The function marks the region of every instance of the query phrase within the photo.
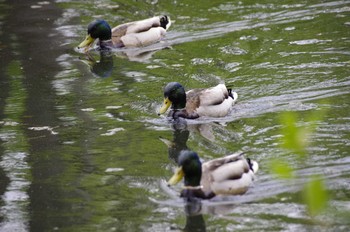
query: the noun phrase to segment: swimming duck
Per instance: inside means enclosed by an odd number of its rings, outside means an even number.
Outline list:
[[[237,195],[244,194],[252,183],[254,179],[254,174],[258,171],[258,166],[257,162],[244,158],[243,153],[236,153],[225,157],[212,160],[202,164],[197,153],[189,150],[182,151],[178,159],[178,163],[179,167],[173,176],[168,182],[169,185],[174,185],[180,181],[184,176],[184,186],[180,196],[189,199],[194,198],[209,199],[217,195]]]
[[[167,30],[170,27],[171,23],[170,17],[165,15],[161,16],[158,16],[138,21],[126,23],[115,27],[112,30],[109,25],[105,20],[99,19],[95,20],[88,25],[88,34],[83,42],[78,45],[78,49],[85,48],[86,52],[96,39],[99,39],[99,47],[102,49],[111,48],[134,47],[140,47],[149,45],[159,41],[164,37]]]
[[[189,91],[185,92],[184,87],[180,83],[176,82],[169,82],[164,89],[164,99],[163,106],[159,109],[159,114],[164,114],[171,105],[172,110],[169,115],[175,119],[181,117],[191,119],[197,118],[201,116],[216,117],[222,117],[226,116],[229,112],[232,106],[238,97],[237,93],[231,91],[231,89],[227,89],[224,84],[220,84],[214,87],[209,88],[197,89],[193,89]]]

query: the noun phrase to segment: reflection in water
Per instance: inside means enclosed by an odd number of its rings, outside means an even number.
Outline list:
[[[4,171],[2,167],[0,169],[0,180],[1,178],[0,185],[0,196],[2,196],[5,192],[8,185],[10,181],[9,177],[7,176],[5,171]],[[0,221],[2,221],[1,219],[0,217]]]
[[[164,142],[167,146],[168,147],[168,151],[169,159],[173,160],[176,165],[178,161],[178,157],[183,150],[188,150],[187,143],[188,138],[190,133],[187,129],[186,121],[184,120],[181,122],[172,124],[173,134],[173,140],[171,141],[164,138],[160,138],[160,140]]]
[[[130,48],[112,49],[108,51],[102,50],[98,49],[100,48],[95,47],[95,49],[91,50],[87,53],[86,54],[97,52],[104,52],[113,54],[118,57],[125,58],[126,58],[131,61],[142,62],[148,62],[156,52],[161,50],[164,49],[168,49],[170,48],[167,41],[161,41],[159,43],[139,48]],[[80,52],[80,50],[76,49],[77,52]]]
[[[219,126],[221,130],[222,128],[222,127],[218,124],[212,123],[204,123],[202,124],[194,124],[188,125],[188,129],[192,131],[198,131],[201,136],[209,141],[214,142],[215,142],[216,138],[214,134],[213,128],[214,126],[217,130]],[[227,130],[226,133],[228,133]]]
[[[86,55],[86,59],[82,58],[79,59],[88,65],[89,65],[91,72],[99,77],[105,78],[111,76],[113,71],[113,65],[114,67],[113,60],[113,54],[109,51],[100,51],[100,57],[99,61],[96,60],[91,53],[87,53]]]
[[[32,8],[37,1],[27,0],[29,1],[10,1],[9,14],[2,18],[4,27],[2,29],[4,35],[12,35],[4,37],[6,41],[1,38],[1,44],[7,45],[3,51],[8,52],[6,58],[11,62],[18,63],[18,67],[8,65],[10,72],[1,70],[1,75],[9,75],[10,82],[13,87],[13,92],[6,97],[7,107],[11,110],[5,115],[19,125],[12,128],[7,127],[3,130],[15,132],[14,142],[6,141],[7,152],[2,155],[2,165],[11,182],[3,196],[5,204],[1,206],[1,212],[5,218],[4,223],[0,225],[2,231],[49,231],[57,227],[58,221],[52,214],[63,216],[66,208],[72,210],[72,205],[68,203],[63,205],[58,196],[64,196],[65,191],[57,184],[58,180],[63,181],[63,174],[66,169],[65,163],[61,156],[58,140],[58,136],[42,131],[25,130],[28,128],[53,128],[57,126],[57,118],[55,104],[55,93],[52,89],[51,80],[61,70],[55,61],[62,51],[57,42],[62,40],[54,29],[54,19],[60,17],[62,11],[49,2],[36,8]],[[69,220],[63,220],[59,223],[62,227]],[[22,76],[17,76],[19,71]]]
[[[185,228],[182,230],[187,232],[198,231],[206,231],[206,226],[205,221],[202,214],[200,213],[201,209],[201,201],[194,200],[186,202],[185,206],[186,222]]]
[[[180,119],[170,121],[173,137],[171,141],[162,137],[158,138],[168,147],[168,152],[169,158],[177,164],[177,159],[181,151],[185,150],[189,150],[187,143],[190,136],[194,136],[197,143],[208,148],[209,150],[214,149],[218,152],[225,154],[229,153],[225,147],[221,147],[214,143],[223,139],[231,143],[235,142],[236,138],[236,134],[228,131],[221,124],[209,121],[205,123],[205,119],[199,123],[188,120],[182,118],[178,118]],[[151,122],[155,123],[158,121],[153,121]]]
[[[6,191],[3,193],[2,198],[4,204],[0,210],[1,214],[4,215],[3,221],[4,223],[0,225],[0,231],[25,231],[27,227],[28,221],[28,213],[26,209],[28,205],[29,196],[25,190],[30,184],[25,173],[29,171],[29,165],[25,160],[29,154],[22,152],[18,152],[16,153],[5,153],[3,159],[0,163],[0,168],[4,167],[4,169],[7,175],[6,177],[1,177],[2,187],[6,187]]]
[[[8,177],[6,172],[4,171],[3,167],[0,166],[0,196],[3,196],[5,193],[8,186],[10,182],[10,178]],[[6,220],[5,215],[7,215],[3,212],[0,215],[0,224],[1,224]],[[1,199],[1,205],[3,205],[7,203],[3,201],[5,200],[4,199]],[[0,145],[1,152],[0,150],[0,154],[3,154],[2,148]],[[0,210],[2,211],[4,210]]]
[[[99,77],[105,78],[109,77],[113,74],[114,62],[113,56],[115,56],[129,59],[131,61],[142,62],[146,62],[151,58],[153,54],[162,49],[167,48],[167,45],[161,44],[163,45],[153,45],[141,48],[116,49],[108,50],[101,50],[97,49],[84,54],[85,58],[81,56],[79,59],[90,67],[90,71],[95,75]],[[96,60],[95,56],[95,52],[99,52],[99,60]]]
[[[219,118],[210,118],[205,117],[194,120],[189,120],[181,118],[176,120],[165,118],[167,119],[145,120],[148,122],[153,124],[162,126],[166,125],[170,122],[173,138],[170,140],[160,136],[160,140],[168,147],[169,158],[170,158],[177,163],[177,158],[182,150],[188,150],[187,141],[190,140],[196,141],[196,145],[202,147],[209,152],[214,150],[214,154],[218,155],[220,154],[225,155],[234,152],[232,144],[233,145],[239,142],[241,136],[235,131],[229,130],[225,124],[225,120],[229,120],[229,117]],[[237,150],[250,151],[240,147],[234,149]]]
[[[111,50],[116,54],[114,55],[121,57],[125,57],[131,61],[141,62],[144,63],[148,62],[156,52],[160,51],[160,50],[169,48],[168,42],[166,41],[162,41],[156,44],[140,48],[131,48],[119,49],[115,49]]]

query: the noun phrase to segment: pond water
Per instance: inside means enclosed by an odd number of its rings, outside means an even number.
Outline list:
[[[0,231],[251,231],[349,231],[350,227],[350,100],[350,1],[129,1],[105,0],[93,1],[71,0],[41,1],[0,0],[0,11]],[[205,201],[201,205],[187,206],[177,196],[179,188],[168,188],[164,182],[172,175],[175,165],[171,158],[172,151],[161,141],[165,139],[175,142],[180,149],[187,148],[194,150],[205,160],[216,158],[241,150],[259,163],[260,167],[255,183],[246,195]],[[186,127],[174,127],[165,117],[156,115],[163,98],[162,89],[169,81],[178,81],[188,89],[212,86],[223,81],[239,94],[238,101],[229,116],[217,120],[203,119],[188,122]],[[103,18],[113,25],[161,14],[168,14],[173,22],[165,40],[148,48],[121,50],[102,56],[95,50],[88,56],[77,51],[76,47],[85,36],[87,24],[95,18]],[[307,146],[307,158],[301,162],[293,151],[282,148],[281,139],[284,126],[280,116],[287,111],[295,113],[299,129],[315,122],[316,128]],[[303,184],[314,174],[323,175],[326,184],[329,198],[327,211],[315,218],[311,218],[302,199]],[[295,171],[297,178],[290,180],[280,180],[271,171],[271,160],[284,158]],[[307,120],[316,113],[323,116],[313,122]]]

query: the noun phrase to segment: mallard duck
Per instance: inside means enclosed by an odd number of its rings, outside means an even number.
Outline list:
[[[161,16],[158,16],[138,21],[126,23],[115,27],[112,29],[106,21],[101,19],[95,20],[88,25],[88,34],[83,42],[78,45],[78,49],[82,48],[86,48],[85,50],[86,52],[96,39],[99,39],[99,46],[101,49],[108,48],[136,47],[140,47],[149,45],[159,41],[164,37],[167,30],[170,27],[171,23],[170,17],[165,15]]]
[[[258,169],[258,165],[257,162],[244,158],[243,153],[238,153],[206,162],[202,164],[197,153],[189,150],[182,151],[178,159],[178,163],[179,167],[173,176],[168,182],[169,185],[174,185],[180,181],[184,176],[184,186],[180,197],[189,198],[196,198],[209,199],[217,195],[237,195],[244,194],[252,183],[254,176]]]
[[[231,109],[232,106],[238,97],[237,93],[231,91],[231,89],[227,89],[224,84],[219,84],[215,87],[199,89],[193,89],[189,91],[185,92],[184,87],[180,83],[176,82],[169,82],[164,89],[164,99],[163,106],[159,109],[159,114],[164,114],[171,105],[172,110],[169,115],[175,119],[181,117],[191,119],[197,118],[201,116],[216,117],[223,117],[227,115]]]

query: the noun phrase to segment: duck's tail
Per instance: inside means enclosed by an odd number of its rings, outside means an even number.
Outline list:
[[[234,101],[235,103],[236,99],[237,101],[238,95],[235,91],[234,93],[231,88],[227,89],[228,91],[229,98],[230,96]]]
[[[259,167],[258,163],[255,161],[248,158],[247,159],[247,160],[251,170],[252,170],[254,174],[258,171]]]

